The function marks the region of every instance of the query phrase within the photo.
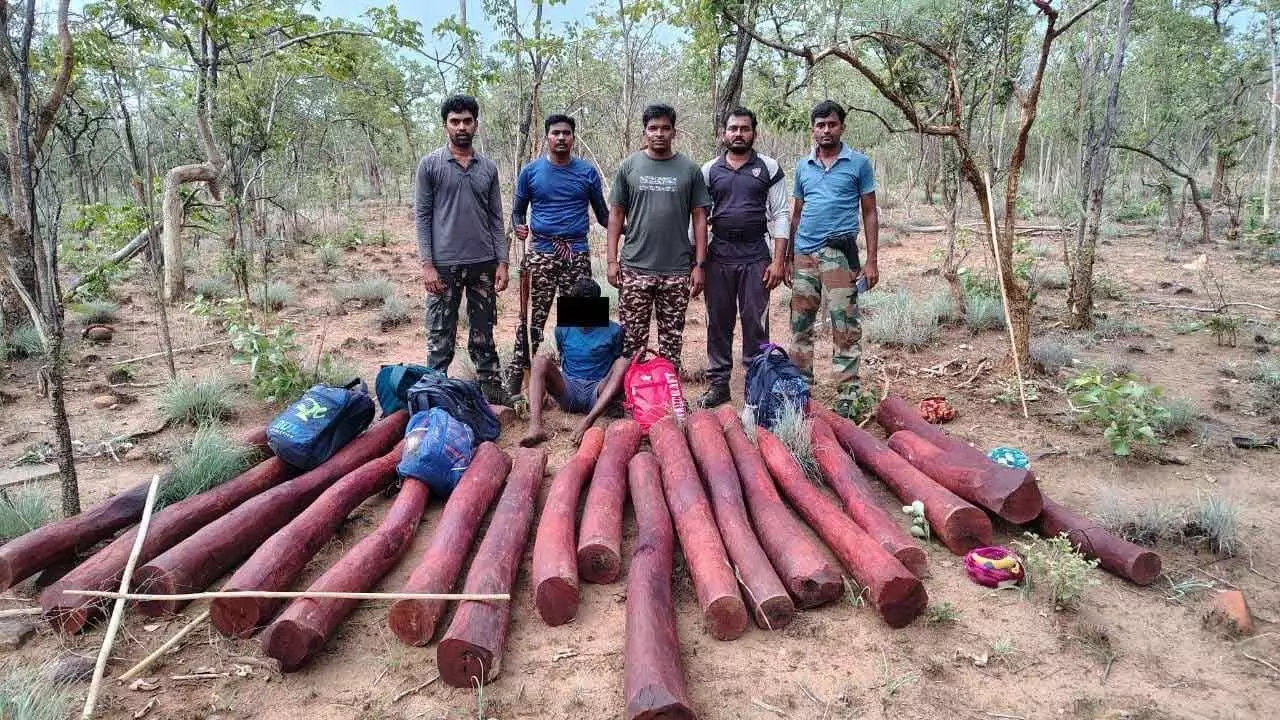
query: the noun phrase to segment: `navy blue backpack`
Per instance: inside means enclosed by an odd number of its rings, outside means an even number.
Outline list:
[[[747,370],[746,407],[754,416],[757,425],[770,429],[775,421],[782,403],[786,400],[798,408],[805,408],[810,398],[809,387],[803,376],[782,347],[770,343],[761,346],[761,351],[750,363]]]
[[[366,384],[357,379],[345,386],[314,385],[273,420],[267,431],[268,445],[277,457],[295,468],[309,470],[321,465],[370,425],[375,416],[375,406]]]
[[[474,434],[476,443],[496,440],[502,430],[499,422],[476,383],[450,377],[434,372],[421,377],[408,391],[408,406],[411,413],[415,414],[438,407],[470,427]]]

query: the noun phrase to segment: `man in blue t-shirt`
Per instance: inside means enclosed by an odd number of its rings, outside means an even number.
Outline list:
[[[590,278],[592,273],[587,238],[590,230],[589,205],[600,225],[607,228],[608,214],[601,176],[592,164],[571,155],[575,142],[576,123],[571,116],[553,113],[544,121],[547,154],[525,165],[518,175],[513,205],[512,224],[517,238],[524,243],[532,237],[532,251],[526,254],[522,272],[528,273],[530,306],[528,353],[520,346],[526,340],[518,335],[508,378],[508,392],[518,394],[525,357],[534,358],[542,341],[545,324],[557,292],[564,295],[580,277]],[[525,220],[531,204],[531,218]]]
[[[542,422],[543,401],[548,393],[565,412],[587,415],[576,427],[571,437],[572,444],[577,445],[585,433],[618,397],[630,359],[622,355],[623,331],[619,324],[610,321],[607,326],[585,327],[557,325],[554,335],[562,357],[560,367],[549,356],[539,355],[533,359],[529,390],[530,426],[520,445],[527,447],[535,446],[550,438]],[[565,295],[580,298],[598,298],[602,294],[599,285],[589,277],[579,279]]]
[[[793,265],[790,274],[793,291],[790,312],[793,341],[790,357],[809,382],[813,383],[814,324],[824,290],[831,321],[833,353],[838,395],[833,410],[850,418],[858,402],[861,331],[857,305],[858,280],[865,279],[864,293],[878,283],[878,220],[873,169],[870,160],[841,141],[847,111],[837,103],[828,99],[816,105],[810,113],[815,150],[800,161],[796,169],[791,218]],[[866,261],[860,263],[857,240],[860,227],[865,227]]]

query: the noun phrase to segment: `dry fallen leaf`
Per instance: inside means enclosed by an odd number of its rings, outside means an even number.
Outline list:
[[[158,701],[158,697],[152,697],[147,703],[146,705],[134,713],[132,717],[136,720],[143,718],[154,708]]]
[[[159,689],[158,678],[139,678],[130,684],[130,689],[134,691],[150,692]]]

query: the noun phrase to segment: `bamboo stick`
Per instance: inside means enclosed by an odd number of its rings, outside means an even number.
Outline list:
[[[124,570],[120,585],[119,597],[115,602],[105,636],[97,658],[91,683],[81,717],[86,720],[92,717],[96,704],[107,662],[124,613],[125,601],[136,563],[142,549],[149,527],[160,479],[160,474],[154,474],[152,478],[142,513],[138,532]]]
[[[1021,364],[1009,310],[1009,303],[1006,289],[1003,280],[1003,271],[999,243],[997,237],[993,206],[989,215],[989,223],[997,272],[1001,280],[998,284],[1000,288],[1006,327],[1008,331],[1014,363],[1022,412],[1024,419],[1029,419],[1029,414]],[[984,171],[984,181],[988,197],[991,197],[990,174]]]
[[[127,681],[149,667],[165,653],[187,635],[210,617],[210,611],[206,609],[153,652],[124,673],[117,677],[117,681]]]
[[[276,591],[215,591],[181,594],[153,594],[83,590],[65,590],[64,594],[134,601],[193,601],[223,598],[268,598],[283,599],[316,598],[369,600],[427,600],[508,601],[512,598],[509,593],[476,594],[344,592]]]
[[[18,617],[40,615],[43,609],[37,607],[35,608],[25,608],[4,610],[0,611],[0,618]]]

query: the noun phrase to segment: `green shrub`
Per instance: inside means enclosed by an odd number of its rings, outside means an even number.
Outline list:
[[[407,301],[397,296],[392,296],[387,298],[377,314],[378,327],[384,332],[395,327],[411,323],[412,319]]]
[[[966,306],[965,323],[971,333],[975,334],[984,330],[1000,329],[1004,327],[1004,316],[1001,298],[977,293],[969,293],[966,297]]]
[[[1086,421],[1104,426],[1104,437],[1116,456],[1130,456],[1135,446],[1158,443],[1154,428],[1167,418],[1169,412],[1159,404],[1161,388],[1144,386],[1130,375],[1106,376],[1094,367],[1081,372],[1066,384],[1073,411],[1081,414]]]
[[[171,476],[159,488],[156,507],[158,509],[203,492],[236,476],[248,468],[256,454],[253,448],[233,440],[222,427],[211,425],[197,430],[193,438],[182,445],[174,457]]]
[[[22,324],[14,327],[7,348],[9,357],[16,358],[38,358],[44,356],[44,345],[40,335],[34,325],[28,324]]]
[[[865,323],[866,336],[869,341],[888,346],[901,347],[910,351],[918,350],[935,341],[938,335],[938,321],[936,311],[930,304],[914,300],[902,289],[884,299],[875,301],[871,316]]]
[[[1032,340],[1029,345],[1029,354],[1033,367],[1040,372],[1049,375],[1053,375],[1061,369],[1072,365],[1076,351],[1070,344],[1061,339],[1054,337],[1044,337]]]
[[[322,266],[325,271],[331,270],[339,266],[342,262],[344,254],[343,249],[333,244],[326,243],[317,247],[316,255]]]
[[[114,301],[99,299],[84,302],[72,306],[73,311],[84,324],[109,323],[114,322],[120,306]]]
[[[27,664],[6,668],[0,668],[0,718],[7,720],[65,720],[73,715],[73,694],[66,685],[53,683],[44,676],[38,666]]]
[[[385,277],[373,277],[337,286],[332,293],[339,303],[354,300],[360,301],[366,306],[380,305],[394,293],[394,284]]]
[[[959,313],[954,300],[949,292],[933,294],[927,301],[926,301],[938,323],[943,324],[950,324],[959,321]]]
[[[360,376],[360,368],[353,362],[326,354],[322,358],[318,368],[316,382],[332,385],[345,385]]]
[[[1280,362],[1272,360],[1259,361],[1248,375],[1247,380],[1252,386],[1260,406],[1270,406],[1273,410],[1276,405],[1280,405]]]
[[[223,378],[215,376],[207,378],[175,378],[166,385],[160,396],[160,407],[165,416],[172,421],[194,425],[203,425],[234,417],[235,411],[233,399],[234,391]]]
[[[958,620],[959,612],[951,602],[944,602],[940,604],[931,604],[926,607],[926,623],[931,625],[952,624]]]
[[[40,488],[33,485],[28,485],[5,491],[0,497],[0,543],[16,538],[44,525],[57,517],[58,509],[54,499]]]
[[[1213,552],[1229,556],[1235,555],[1240,548],[1239,531],[1239,506],[1212,494],[1201,498],[1198,504],[1189,512],[1184,532],[1186,539],[1205,541]]]
[[[235,286],[225,277],[212,277],[199,280],[193,288],[195,294],[207,300],[219,300],[233,297],[236,293]]]
[[[1087,589],[1099,584],[1095,571],[1099,561],[1085,559],[1083,555],[1076,551],[1065,533],[1052,538],[1040,538],[1030,533],[1024,533],[1025,540],[1014,540],[1012,545],[1023,561],[1025,572],[1024,588],[1027,593],[1032,593],[1035,588],[1041,587],[1048,592],[1056,608],[1071,609],[1077,608]]]

